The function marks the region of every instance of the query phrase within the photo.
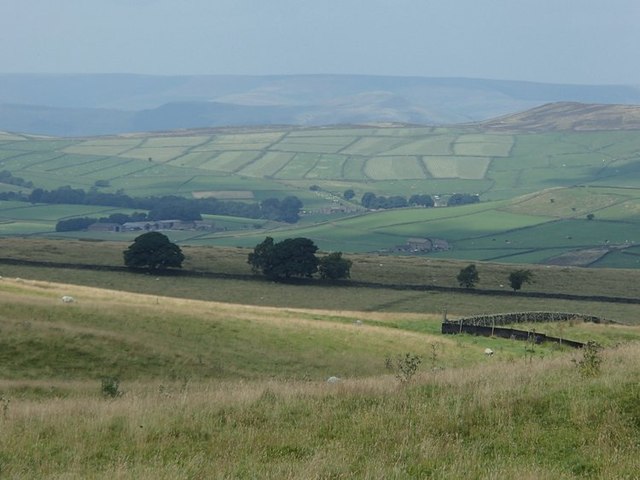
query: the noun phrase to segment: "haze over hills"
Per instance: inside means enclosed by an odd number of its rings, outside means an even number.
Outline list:
[[[418,124],[454,124],[480,121],[559,101],[612,104],[640,104],[640,88],[632,86],[585,86],[477,79],[340,75],[235,76],[227,75],[189,76],[153,76],[116,74],[68,75],[0,74],[0,130],[15,132],[64,136],[78,136],[225,126],[270,125],[282,124],[302,126],[383,122]]]

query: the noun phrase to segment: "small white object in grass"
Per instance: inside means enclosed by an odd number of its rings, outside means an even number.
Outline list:
[[[62,296],[61,299],[63,303],[71,303],[75,302],[75,300],[72,296],[64,295],[66,296]]]
[[[362,321],[361,320],[357,320],[353,322],[356,326],[360,326],[362,325]]]
[[[329,383],[337,383],[341,381],[340,377],[332,376],[327,379],[328,384]]]
[[[491,356],[495,353],[494,352],[492,349],[488,348],[487,347],[484,351],[485,355],[490,356]]]

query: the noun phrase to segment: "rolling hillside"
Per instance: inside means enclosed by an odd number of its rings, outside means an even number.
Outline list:
[[[181,479],[204,477],[321,478],[335,476],[390,478],[493,476],[503,478],[575,479],[598,475],[604,478],[633,478],[638,468],[638,360],[638,327],[573,323],[554,325],[560,335],[602,339],[607,348],[597,351],[594,358],[572,349],[503,339],[439,334],[439,315],[256,307],[137,294],[61,283],[1,278],[0,283],[2,334],[0,341],[0,472],[6,477],[62,477],[102,478]],[[409,377],[393,376],[406,356],[419,355],[423,361]],[[61,303],[60,295],[75,294],[75,303]]]
[[[640,141],[637,131],[640,107],[619,106],[563,104],[549,105],[490,122],[452,127],[382,126],[232,128],[70,139],[0,133],[0,169],[32,183],[34,188],[54,189],[63,186],[108,192],[120,191],[132,196],[179,195],[194,198],[211,196],[224,200],[258,202],[270,197],[298,196],[305,205],[301,222],[293,227],[260,220],[217,216],[208,218],[218,226],[214,233],[169,232],[174,240],[187,244],[253,246],[268,234],[277,237],[306,235],[326,250],[389,252],[413,238],[429,237],[446,240],[453,248],[435,255],[473,260],[492,260],[590,266],[639,266],[637,229],[640,218]],[[6,235],[53,235],[58,219],[85,216],[102,217],[121,210],[111,206],[54,206],[4,200],[0,205],[0,232]],[[365,191],[381,195],[433,194],[442,205],[452,193],[479,194],[481,204],[457,208],[413,209],[366,212],[358,202]],[[0,191],[31,191],[24,187],[0,183]],[[131,240],[131,234],[102,234],[98,238]],[[73,232],[61,235],[94,239],[96,234]],[[350,202],[342,197],[345,190],[353,189],[356,196]]]

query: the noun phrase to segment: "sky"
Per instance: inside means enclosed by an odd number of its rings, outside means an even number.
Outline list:
[[[214,74],[360,74],[406,76],[481,78],[555,83],[640,85],[640,0],[0,0],[0,73],[129,73],[171,75]]]

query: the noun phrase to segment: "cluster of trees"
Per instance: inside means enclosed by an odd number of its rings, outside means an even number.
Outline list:
[[[34,184],[30,181],[27,181],[20,177],[13,176],[11,172],[7,170],[2,170],[0,173],[0,183],[8,184],[28,188],[32,188]]]
[[[473,264],[471,264],[461,270],[456,277],[460,286],[466,288],[474,288],[480,279],[477,267]],[[519,269],[509,273],[508,279],[511,287],[514,291],[520,290],[525,283],[528,284],[533,282],[533,273],[527,269]]]
[[[266,219],[291,223],[296,223],[299,219],[299,213],[303,205],[299,198],[295,196],[288,196],[283,199],[273,198],[266,199],[260,203],[248,203],[236,201],[222,201],[215,198],[192,199],[173,195],[157,197],[131,197],[120,192],[113,193],[101,192],[96,189],[87,191],[64,186],[53,190],[35,189],[28,195],[15,192],[5,192],[0,195],[0,200],[16,200],[34,203],[88,205],[100,205],[133,209],[149,210],[148,219],[155,220],[176,219],[186,221],[202,220],[202,214],[235,216],[258,219]]]
[[[434,207],[434,199],[429,195],[424,194],[420,195],[419,194],[413,195],[407,200],[407,198],[402,196],[391,196],[387,197],[383,196],[378,196],[371,192],[366,192],[361,199],[362,206],[368,209],[385,209],[400,208],[410,206],[415,206]]]
[[[248,262],[254,272],[260,272],[271,280],[278,281],[284,280],[294,277],[312,277],[317,271],[322,279],[335,280],[349,278],[352,264],[350,260],[342,258],[342,252],[335,252],[319,258],[315,255],[318,249],[312,240],[303,237],[291,238],[275,243],[272,237],[266,237],[264,241],[257,245],[252,253],[248,254]]]

